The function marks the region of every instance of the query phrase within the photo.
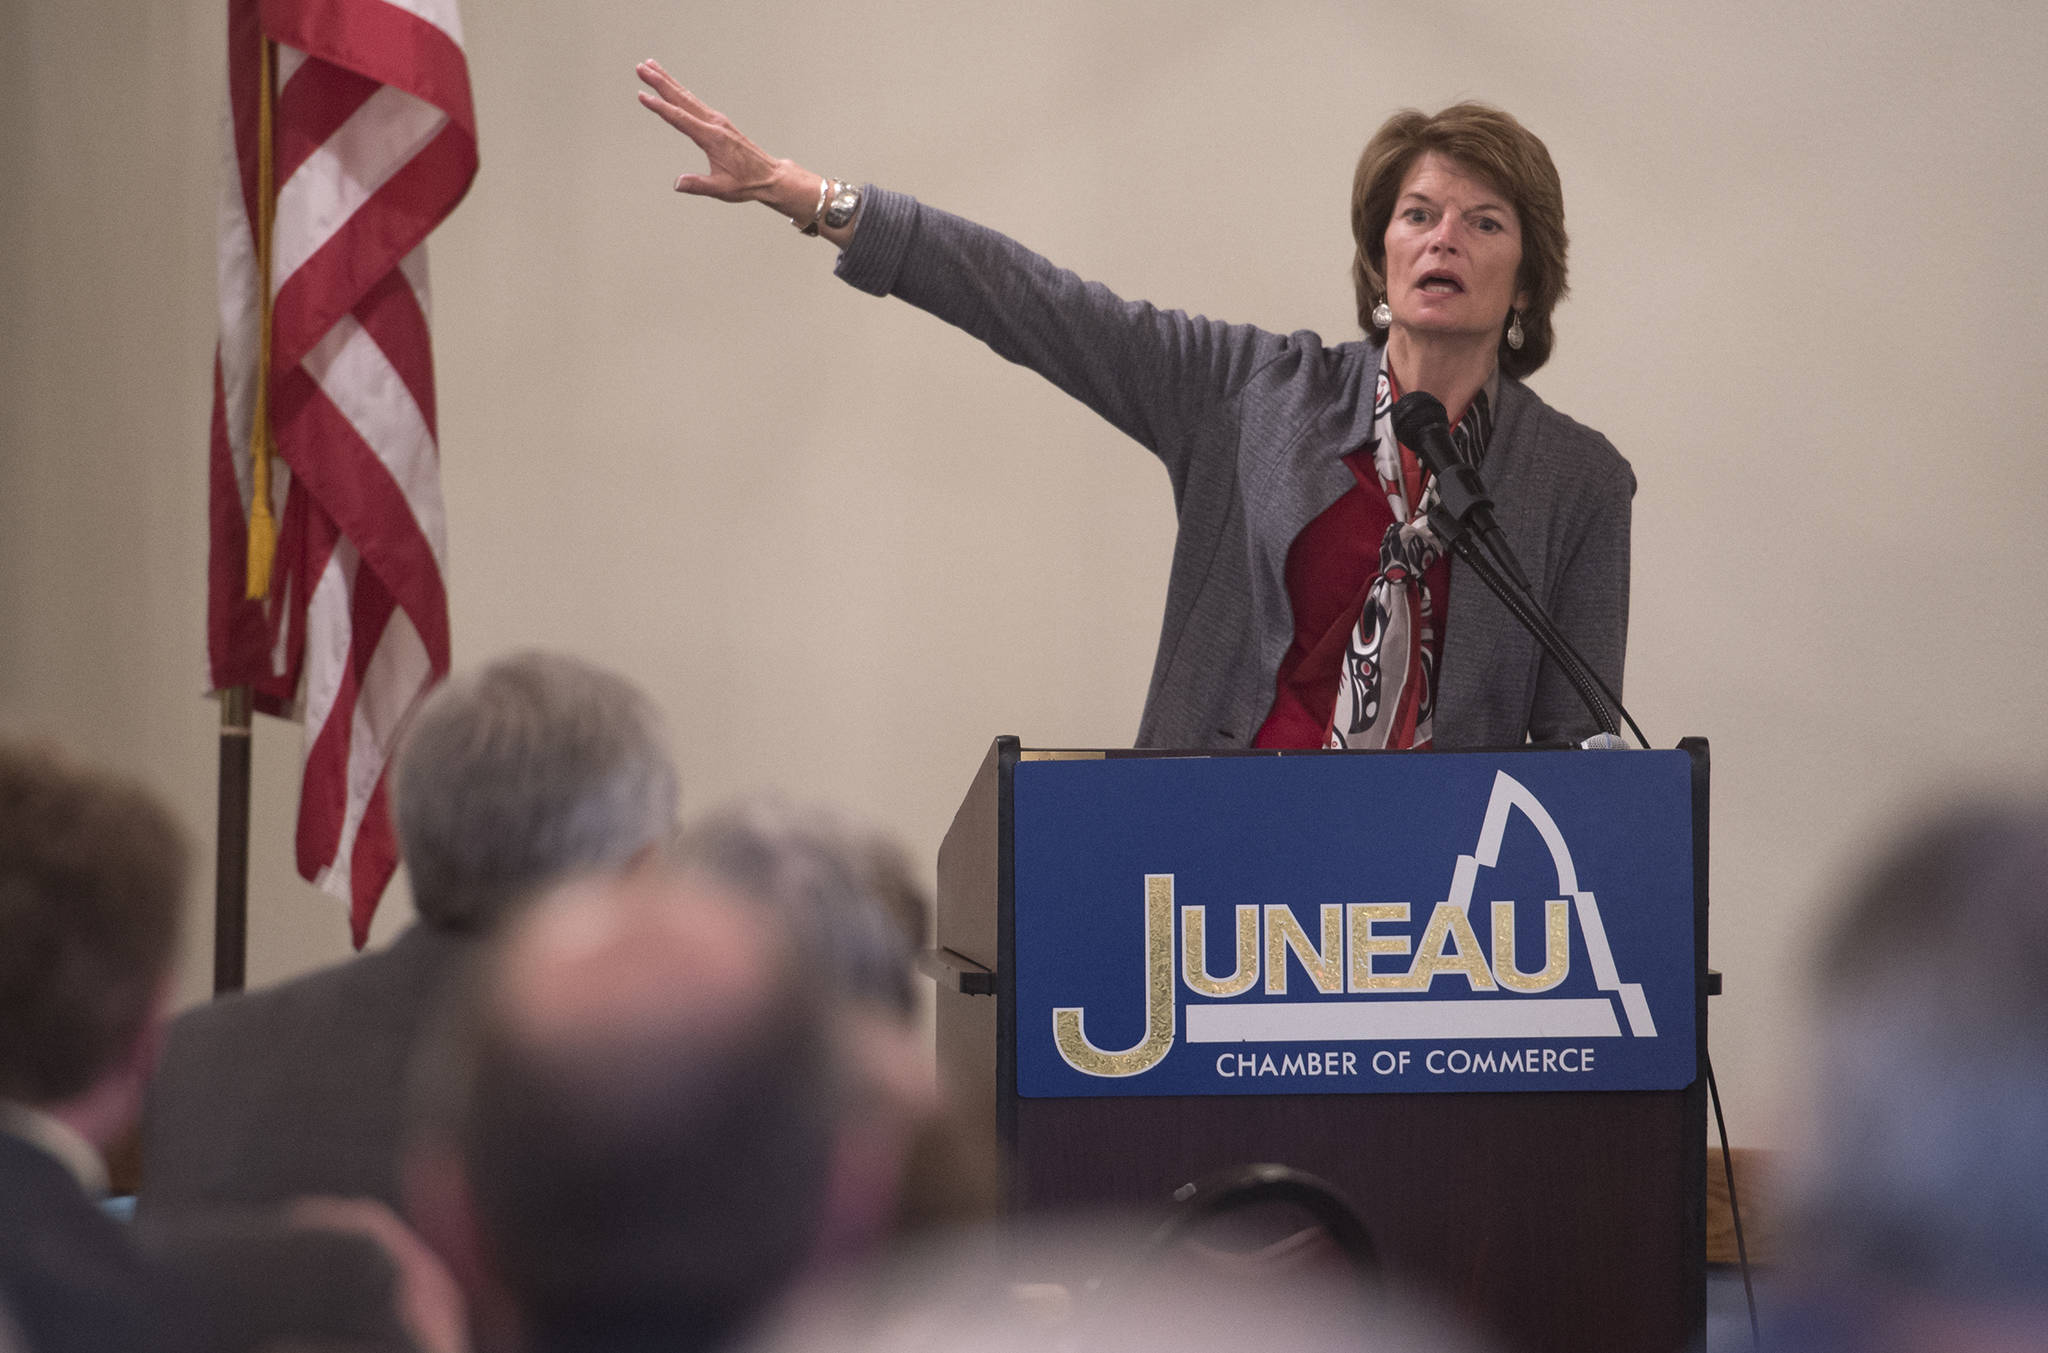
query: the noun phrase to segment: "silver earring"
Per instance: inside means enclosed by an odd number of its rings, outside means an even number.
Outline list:
[[[1382,330],[1390,328],[1392,320],[1392,312],[1386,300],[1382,299],[1374,308],[1371,313],[1371,319],[1375,328]]]
[[[1510,314],[1510,321],[1505,336],[1506,343],[1511,350],[1519,350],[1524,346],[1525,336],[1519,314],[1511,307]]]

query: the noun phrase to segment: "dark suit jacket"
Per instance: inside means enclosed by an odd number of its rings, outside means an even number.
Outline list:
[[[128,1350],[168,1350],[189,1347],[189,1332],[163,1278],[141,1257],[126,1229],[90,1201],[66,1166],[37,1145],[0,1131],[0,1302],[34,1353],[124,1353]]]
[[[422,1028],[475,944],[473,937],[419,923],[389,946],[268,989],[237,995],[189,1011],[174,1022],[163,1061],[145,1108],[138,1220],[155,1224],[223,1205],[269,1205],[309,1193],[371,1197],[399,1208],[396,1162],[408,1064]]]

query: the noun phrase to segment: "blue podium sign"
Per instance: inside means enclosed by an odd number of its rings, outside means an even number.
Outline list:
[[[1682,1089],[1696,1078],[1691,759],[1683,752],[1518,752],[1020,761],[1013,770],[1017,1093],[1024,1096],[1636,1090]]]

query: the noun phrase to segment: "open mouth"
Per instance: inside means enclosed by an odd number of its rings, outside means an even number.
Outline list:
[[[1446,295],[1463,293],[1465,289],[1461,282],[1453,275],[1443,272],[1432,272],[1424,275],[1417,284],[1417,289],[1430,294]]]

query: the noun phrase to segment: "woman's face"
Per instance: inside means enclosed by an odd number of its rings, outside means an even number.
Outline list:
[[[1497,341],[1511,306],[1526,306],[1526,295],[1516,289],[1522,250],[1519,216],[1506,196],[1450,159],[1430,151],[1417,160],[1404,179],[1384,236],[1385,274],[1394,330],[1405,330],[1411,338],[1476,337]]]

